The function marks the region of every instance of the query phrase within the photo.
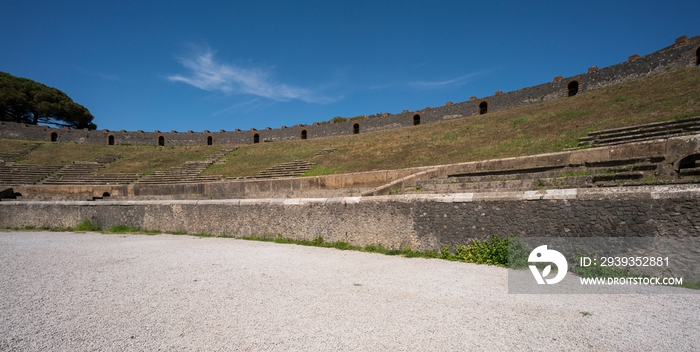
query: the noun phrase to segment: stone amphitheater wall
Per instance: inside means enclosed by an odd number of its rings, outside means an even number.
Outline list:
[[[558,76],[551,82],[504,93],[500,91],[491,96],[481,98],[471,97],[468,101],[415,111],[405,111],[401,113],[336,123],[315,123],[311,125],[297,125],[290,127],[283,126],[277,129],[267,128],[262,130],[208,131],[199,132],[161,131],[147,132],[143,131],[129,132],[125,131],[56,129],[45,126],[36,126],[4,122],[0,123],[0,138],[81,143],[86,144],[108,144],[112,135],[114,144],[158,145],[161,137],[164,145],[206,145],[210,136],[213,144],[251,144],[255,142],[255,134],[259,143],[302,139],[302,131],[306,131],[307,138],[353,135],[357,123],[360,133],[392,129],[414,125],[414,116],[418,116],[420,124],[427,124],[452,119],[469,117],[480,113],[480,104],[487,103],[487,113],[563,98],[569,95],[569,83],[576,82],[578,87],[577,94],[618,84],[656,74],[698,65],[699,59],[700,36],[689,38],[684,36],[677,39],[675,44],[645,56],[633,55],[629,57],[628,61],[604,68],[590,67],[588,72],[566,78]]]
[[[28,199],[47,197],[89,198],[102,196],[106,191],[110,196],[139,197],[183,195],[189,195],[222,199],[318,197],[338,197],[358,194],[373,195],[387,194],[394,190],[400,191],[409,187],[415,187],[417,181],[463,174],[559,167],[581,167],[588,163],[597,163],[661,156],[665,159],[659,164],[656,174],[660,179],[673,180],[676,176],[680,161],[689,156],[700,154],[700,134],[622,144],[518,157],[409,168],[394,170],[385,170],[295,178],[227,180],[218,182],[171,184],[89,185],[26,185],[13,187],[14,191]]]
[[[618,189],[572,189],[514,192],[501,192],[497,195],[474,193],[439,195],[385,196],[371,197],[198,200],[143,201],[32,201],[18,201],[0,202],[0,227],[7,228],[75,226],[83,220],[89,220],[103,228],[121,225],[168,232],[204,233],[237,237],[254,236],[267,236],[309,240],[319,236],[330,242],[340,241],[360,246],[377,244],[394,249],[438,250],[444,246],[454,247],[474,239],[486,239],[493,235],[506,236],[513,234],[528,237],[677,237],[700,238],[700,218],[696,215],[700,202],[700,187],[696,185],[653,186]],[[697,247],[689,258],[697,274]]]

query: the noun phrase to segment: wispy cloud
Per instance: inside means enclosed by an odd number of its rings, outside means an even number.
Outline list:
[[[214,116],[222,114],[231,110],[245,109],[246,113],[253,110],[254,109],[261,106],[263,104],[258,103],[260,100],[260,98],[254,98],[254,99],[235,104],[214,113],[210,116]]]
[[[330,103],[339,99],[326,96],[311,89],[296,87],[276,82],[272,74],[271,70],[263,68],[245,68],[230,64],[222,63],[216,61],[214,52],[207,48],[198,52],[190,58],[179,58],[180,63],[191,71],[189,75],[172,75],[167,77],[170,81],[186,83],[206,91],[218,91],[228,94],[247,94],[279,101],[299,100],[311,103]]]
[[[440,81],[417,81],[409,82],[409,86],[413,88],[420,89],[437,89],[447,87],[457,87],[473,81],[475,78],[488,72],[489,71],[481,71],[469,74],[452,79]]]

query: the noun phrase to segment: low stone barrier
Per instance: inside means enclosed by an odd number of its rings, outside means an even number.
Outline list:
[[[248,236],[279,236],[295,239],[311,239],[321,236],[327,241],[341,241],[356,245],[380,244],[393,249],[410,247],[417,250],[437,250],[444,246],[454,247],[474,239],[484,239],[494,235],[506,236],[511,234],[532,237],[568,236],[579,237],[612,236],[681,236],[700,237],[700,218],[696,215],[700,204],[700,185],[675,185],[614,188],[570,189],[512,192],[467,193],[436,195],[403,195],[366,197],[193,200],[91,201],[0,201],[0,227],[9,228],[74,226],[84,220],[89,220],[104,228],[122,224],[147,230],[174,231],[243,237]]]

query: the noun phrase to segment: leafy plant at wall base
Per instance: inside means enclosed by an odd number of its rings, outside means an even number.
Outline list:
[[[102,229],[96,224],[94,224],[89,220],[86,219],[81,222],[74,228],[72,228],[72,230],[79,231],[99,231]]]
[[[128,233],[141,232],[141,230],[137,227],[131,227],[124,225],[117,225],[110,227],[107,231],[107,232],[114,233]]]
[[[523,267],[527,265],[527,255],[530,253],[527,247],[519,238],[512,236],[502,238],[495,235],[488,240],[472,240],[470,244],[458,246],[455,256],[457,260],[480,264],[484,264],[515,268]]]

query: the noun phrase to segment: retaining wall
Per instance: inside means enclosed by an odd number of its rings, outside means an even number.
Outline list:
[[[700,218],[696,215],[700,202],[700,185],[677,185],[595,189],[568,189],[513,192],[467,193],[440,195],[407,195],[370,197],[200,200],[142,201],[0,201],[0,227],[13,228],[50,226],[57,227],[74,226],[86,218],[106,228],[116,225],[136,226],[143,229],[240,236],[281,236],[298,239],[309,239],[320,236],[329,241],[343,241],[358,245],[379,244],[392,248],[438,249],[445,245],[454,246],[475,238],[483,239],[495,234],[500,235],[593,237],[598,236],[683,236],[700,237]]]
[[[221,131],[215,132],[206,131],[200,132],[163,132],[88,130],[55,129],[44,126],[25,125],[8,122],[0,122],[0,138],[52,141],[52,134],[56,141],[90,144],[108,144],[111,136],[115,144],[158,145],[161,137],[164,145],[206,145],[210,137],[212,144],[252,144],[256,134],[260,143],[264,142],[302,139],[302,131],[306,131],[307,138],[349,135],[355,133],[354,124],[358,125],[360,133],[410,126],[414,124],[414,117],[418,116],[419,122],[423,124],[476,115],[480,113],[480,104],[487,103],[487,112],[493,112],[543,102],[568,96],[570,83],[574,82],[578,83],[578,94],[660,73],[695,66],[699,63],[700,35],[692,38],[682,37],[678,38],[675,44],[645,56],[631,55],[628,61],[600,69],[592,67],[585,73],[566,78],[557,77],[551,82],[506,93],[498,92],[491,96],[482,98],[471,97],[468,101],[415,111],[407,111],[397,114],[354,121],[306,125],[284,126],[278,129]]]

